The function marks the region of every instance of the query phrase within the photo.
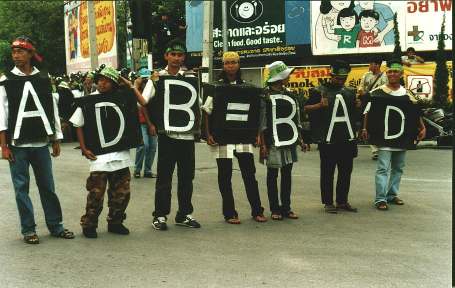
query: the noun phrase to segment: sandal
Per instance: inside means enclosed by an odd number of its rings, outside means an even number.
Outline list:
[[[271,218],[272,220],[276,220],[280,221],[278,220],[283,220],[283,216],[281,214],[273,213],[271,214]]]
[[[261,223],[266,222],[267,222],[267,218],[264,215],[260,214],[259,215],[253,216],[254,221]]]
[[[376,208],[379,210],[384,211],[388,210],[388,206],[386,202],[380,202],[376,204]]]
[[[37,235],[38,234],[34,234],[32,235],[28,235],[24,236],[24,238],[23,239],[25,243],[30,244],[39,244],[39,239]]]
[[[241,223],[238,217],[234,216],[225,220],[228,224],[241,224]]]
[[[59,238],[67,239],[71,239],[75,238],[74,233],[68,230],[69,229],[64,229],[64,230],[57,234],[52,234],[52,236]]]
[[[298,219],[299,217],[292,211],[287,211],[289,212],[285,212],[284,211],[283,216],[289,219]]]

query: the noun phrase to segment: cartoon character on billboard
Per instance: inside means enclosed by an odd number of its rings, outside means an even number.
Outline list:
[[[338,1],[322,0],[320,6],[320,13],[316,21],[313,37],[315,37],[314,42],[315,47],[320,46],[330,50],[338,48],[338,41],[342,38],[338,35],[335,35],[335,29],[337,25],[337,18],[340,11],[346,8],[354,9],[354,0],[350,1]]]
[[[338,43],[338,48],[355,48],[357,43],[357,39],[359,31],[360,31],[359,20],[358,16],[354,10],[349,8],[343,8],[339,13],[337,17],[337,24],[342,28],[334,28],[334,35],[336,35]]]
[[[377,26],[379,22],[379,15],[376,11],[372,10],[364,10],[359,14],[361,30],[358,34],[357,41],[359,47],[363,48],[372,47],[377,47],[381,45],[381,43],[376,41],[377,37],[379,33]]]
[[[377,43],[382,43],[385,45],[394,45],[393,23],[394,13],[391,8],[387,5],[382,3],[377,3],[377,1],[367,1],[361,0],[363,1],[357,1],[357,4],[354,9],[358,15],[365,10],[373,10],[378,13],[379,17],[378,21],[377,28],[380,32],[376,36],[374,41]]]

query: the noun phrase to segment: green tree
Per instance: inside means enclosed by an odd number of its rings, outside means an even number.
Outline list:
[[[434,91],[435,91],[433,100],[436,105],[440,107],[444,107],[447,105],[448,91],[448,83],[449,73],[446,60],[445,51],[445,43],[444,39],[445,33],[445,14],[444,14],[440,32],[438,37],[438,48],[436,54],[436,59],[435,80],[435,84]]]
[[[17,36],[26,35],[35,41],[37,50],[44,58],[44,63],[47,69],[52,73],[63,73],[65,69],[64,17],[63,8],[63,1],[0,1],[0,38],[9,43]],[[0,56],[2,60],[0,62],[0,70],[10,69],[11,62],[3,59],[6,58],[11,58],[9,51],[5,48],[3,43],[0,49]]]

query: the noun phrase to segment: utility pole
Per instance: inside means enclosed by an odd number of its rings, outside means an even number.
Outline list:
[[[204,8],[203,11],[204,15],[203,21],[204,25],[203,36],[203,40],[202,69],[202,82],[208,83],[212,81],[213,67],[213,25],[214,5],[214,1],[203,1]]]
[[[98,68],[98,58],[97,45],[96,24],[95,9],[94,5],[95,5],[94,1],[87,1],[88,23],[89,44],[90,56],[91,69],[92,71]]]
[[[223,47],[223,52],[227,52],[228,50],[228,45],[227,20],[227,5],[226,0],[222,0],[222,29]]]

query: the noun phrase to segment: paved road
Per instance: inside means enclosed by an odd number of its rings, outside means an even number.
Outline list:
[[[221,213],[221,202],[217,186],[216,164],[209,154],[205,144],[197,144],[197,168],[193,201],[195,208],[194,216],[204,225],[201,230],[170,226],[169,232],[154,231],[151,226],[155,179],[133,179],[132,184],[132,196],[126,222],[132,233],[128,236],[118,236],[106,232],[106,208],[100,217],[99,239],[86,239],[80,234],[79,219],[84,208],[86,195],[84,183],[88,173],[88,165],[73,144],[64,144],[61,157],[54,161],[56,185],[62,203],[65,225],[77,233],[75,240],[62,240],[49,237],[44,224],[43,216],[33,179],[31,189],[41,244],[36,246],[23,244],[19,231],[19,224],[7,162],[0,162],[0,210],[3,214],[0,218],[0,287],[253,287],[449,287],[451,279],[451,227],[452,203],[451,188],[452,158],[450,150],[425,149],[408,152],[407,165],[401,187],[401,196],[407,203],[401,207],[393,206],[389,212],[376,211],[372,206],[375,162],[369,159],[369,149],[361,146],[359,157],[355,160],[350,197],[351,203],[360,209],[358,214],[345,213],[330,215],[323,212],[319,194],[319,158],[316,150],[300,156],[300,162],[294,167],[292,206],[301,219],[259,224],[250,219],[248,206],[239,170],[235,170],[233,179],[236,201],[242,224],[235,226],[224,223]],[[268,207],[265,185],[265,168],[258,164],[257,172],[263,206]],[[173,198],[173,206],[170,224],[175,214],[176,202]]]

